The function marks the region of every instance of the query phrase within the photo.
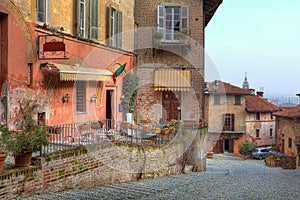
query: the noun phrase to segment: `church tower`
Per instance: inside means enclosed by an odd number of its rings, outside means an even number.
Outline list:
[[[243,84],[243,89],[245,90],[249,90],[249,84],[247,80],[247,73],[245,73],[245,76]]]

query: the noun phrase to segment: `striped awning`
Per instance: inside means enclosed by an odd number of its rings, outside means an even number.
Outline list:
[[[169,69],[165,69],[163,70],[156,70],[154,73],[154,87],[155,91],[189,91],[191,87],[191,75],[190,70],[177,70]]]
[[[60,79],[62,81],[113,81],[113,73],[107,70],[91,68],[82,67],[70,65],[61,64],[53,63],[48,63],[47,66],[47,70],[59,73]]]

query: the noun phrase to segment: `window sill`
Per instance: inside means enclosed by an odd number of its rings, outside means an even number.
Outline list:
[[[86,112],[76,112],[77,115],[86,114],[88,113]]]

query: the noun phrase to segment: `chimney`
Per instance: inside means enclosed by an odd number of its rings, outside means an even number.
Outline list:
[[[264,92],[262,91],[257,91],[257,96],[263,97]]]

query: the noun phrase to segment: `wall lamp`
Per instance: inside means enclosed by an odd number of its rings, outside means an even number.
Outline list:
[[[91,102],[96,102],[97,98],[96,94],[94,94],[91,98]]]
[[[68,93],[64,96],[63,97],[62,99],[63,103],[68,103],[70,98],[70,95]]]

